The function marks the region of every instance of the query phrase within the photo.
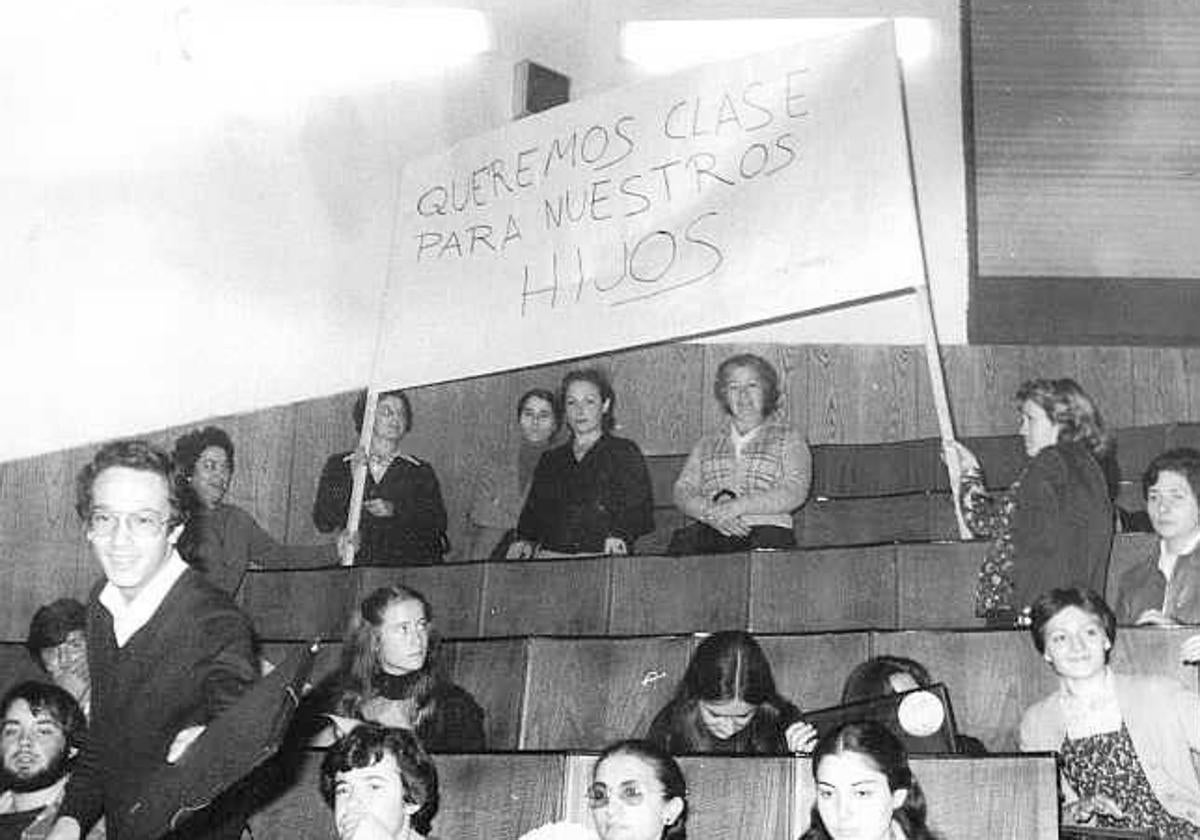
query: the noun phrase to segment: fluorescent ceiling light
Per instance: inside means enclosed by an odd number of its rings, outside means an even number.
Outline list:
[[[848,32],[891,20],[896,24],[897,50],[906,67],[914,67],[928,58],[934,48],[935,32],[933,21],[926,18],[904,17],[847,17],[843,18],[761,18],[755,19],[630,21],[623,25],[621,36],[621,56],[651,73],[667,73],[703,63],[724,60],[778,48],[802,40]]]

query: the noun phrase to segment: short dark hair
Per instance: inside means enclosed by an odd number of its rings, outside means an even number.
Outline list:
[[[52,683],[31,680],[20,683],[7,691],[0,703],[0,714],[6,717],[12,704],[18,700],[25,700],[34,716],[45,711],[62,727],[68,745],[77,748],[81,746],[86,732],[87,724],[86,718],[78,702],[68,691]]]
[[[561,426],[562,420],[562,409],[557,395],[548,389],[542,388],[532,388],[523,393],[518,400],[516,414],[519,419],[524,410],[526,403],[531,399],[541,399],[550,405],[555,420],[556,428]]]
[[[386,391],[379,392],[377,396],[377,403],[386,398],[395,398],[399,400],[403,407],[405,415],[405,433],[411,432],[413,427],[413,413],[410,400],[404,389],[394,389]],[[364,420],[368,395],[368,390],[364,389],[358,394],[352,408],[352,415],[357,433],[361,434]]]
[[[845,681],[841,699],[843,705],[894,693],[889,679],[896,674],[906,674],[912,677],[918,687],[928,687],[932,682],[929,672],[920,662],[904,657],[884,655],[869,659],[855,667]]]
[[[818,778],[819,765],[827,756],[845,753],[859,754],[886,777],[890,791],[907,790],[907,795],[903,804],[894,811],[893,818],[900,826],[909,840],[927,840],[933,836],[926,825],[927,809],[923,790],[910,768],[906,748],[891,730],[877,721],[856,721],[843,724],[821,736],[814,750],[811,764],[814,781]],[[815,803],[812,810],[811,829],[802,837],[824,839],[830,836]]]
[[[584,382],[589,383],[596,387],[600,395],[602,404],[607,401],[608,409],[602,412],[602,429],[606,432],[611,431],[615,424],[615,412],[616,404],[615,393],[606,373],[597,367],[589,367],[569,371],[563,378],[559,392],[559,403],[565,413],[568,387],[575,382]]]
[[[404,790],[404,801],[419,807],[409,819],[413,829],[422,835],[429,835],[439,804],[438,781],[436,766],[416,736],[408,730],[381,726],[373,723],[363,723],[341,738],[327,752],[321,766],[320,789],[326,802],[333,807],[338,774],[361,768],[369,767],[381,761],[385,754],[391,754],[396,762]]]
[[[1041,655],[1045,652],[1045,639],[1044,632],[1046,624],[1062,610],[1073,606],[1100,619],[1110,645],[1105,654],[1106,662],[1110,657],[1117,633],[1117,620],[1113,611],[1101,596],[1093,590],[1083,587],[1054,588],[1040,596],[1032,604],[1030,629],[1035,647]]]
[[[781,394],[778,375],[774,367],[764,358],[756,354],[742,353],[729,357],[722,361],[718,368],[714,382],[714,396],[727,414],[732,414],[726,392],[728,379],[734,368],[751,368],[757,373],[765,388],[763,395],[763,416],[768,417],[776,411]]]
[[[1158,481],[1161,472],[1175,472],[1185,477],[1194,496],[1200,501],[1200,451],[1193,448],[1184,447],[1169,450],[1157,455],[1149,464],[1142,476],[1143,497],[1148,498],[1149,489]]]
[[[82,521],[86,523],[92,512],[94,482],[105,469],[117,467],[152,473],[161,476],[166,483],[170,510],[170,527],[186,521],[187,516],[177,486],[173,461],[167,453],[144,440],[120,440],[106,444],[99,449],[90,463],[82,468],[76,477],[76,511]]]
[[[215,446],[220,448],[226,453],[230,473],[234,471],[234,445],[229,435],[219,427],[210,425],[183,435],[176,440],[172,456],[177,470],[182,478],[189,478],[194,471],[196,463],[205,449]]]
[[[627,739],[609,745],[602,751],[593,767],[593,779],[602,762],[613,755],[628,755],[639,759],[650,765],[658,782],[663,786],[663,800],[678,798],[683,802],[683,807],[678,818],[670,825],[664,828],[661,840],[686,840],[686,824],[688,813],[687,790],[686,781],[681,769],[675,759],[665,750],[653,743],[645,740]]]
[[[87,615],[85,605],[74,599],[64,597],[42,606],[35,612],[30,624],[26,646],[30,656],[36,665],[42,670],[46,670],[40,654],[44,650],[63,644],[70,632],[86,630]]]

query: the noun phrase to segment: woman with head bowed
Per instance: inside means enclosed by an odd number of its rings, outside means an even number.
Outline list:
[[[178,544],[179,553],[185,560],[205,573],[210,581],[231,594],[236,593],[248,569],[337,563],[348,538],[339,534],[339,546],[288,546],[280,544],[244,509],[225,500],[233,478],[235,461],[233,440],[222,428],[207,426],[183,435],[176,440],[173,454],[180,494],[191,515]]]
[[[476,752],[485,749],[484,713],[471,695],[443,675],[436,658],[431,609],[423,594],[400,584],[377,589],[364,599],[352,622],[342,649],[341,671],[315,694],[315,709],[342,717],[413,730],[428,750],[435,752]]]
[[[402,450],[402,441],[412,427],[412,409],[407,395],[402,389],[379,393],[369,449],[335,454],[328,459],[321,474],[313,510],[313,522],[320,532],[331,532],[346,527],[353,486],[353,467],[365,462],[367,471],[359,530],[359,561],[365,564],[398,565],[441,560],[447,548],[447,516],[436,474],[428,463]],[[361,433],[368,394],[364,391],[357,399],[352,412],[356,428]]]
[[[675,507],[697,522],[675,533],[669,551],[676,554],[728,552],[759,548],[788,548],[796,546],[792,515],[807,498],[811,475],[811,456],[802,433],[778,418],[777,410],[781,394],[777,372],[765,359],[753,354],[738,354],[723,361],[718,370],[713,392],[730,420],[728,428],[702,438],[691,453],[674,487]]]
[[[863,721],[844,724],[821,737],[813,754],[812,767],[816,790],[816,802],[812,811],[810,827],[800,840],[936,840],[926,824],[926,804],[921,786],[911,771],[903,744],[891,731],[877,722]]]
[[[1078,585],[1104,590],[1114,526],[1114,515],[1109,483],[1099,462],[1109,453],[1110,441],[1093,401],[1073,379],[1038,379],[1025,382],[1015,394],[1020,417],[1020,431],[1028,461],[1007,493],[989,495],[977,457],[958,441],[947,441],[943,453],[953,481],[957,475],[962,513],[974,534],[994,540],[981,568],[976,591],[976,614],[998,627],[1025,623],[1029,605],[1042,592],[1055,587]]]
[[[1035,647],[1058,677],[1058,691],[1027,709],[1020,724],[1020,746],[1023,751],[1058,751],[1064,822],[1114,828],[1149,829],[1164,840],[1200,837],[1200,783],[1191,759],[1200,749],[1200,696],[1169,677],[1124,675],[1114,672],[1109,663],[1117,631],[1116,615],[1096,592],[1078,587],[1053,589],[1033,603],[1031,631]]]
[[[539,460],[552,446],[562,422],[556,395],[547,389],[534,388],[524,393],[518,401],[516,415],[521,440],[515,456],[500,462],[488,462],[480,467],[476,480],[475,492],[468,516],[473,532],[472,541],[467,556],[472,559],[488,558],[502,559],[506,556],[508,547],[516,537],[515,529],[531,484],[534,470]]]
[[[508,557],[632,554],[636,539],[653,530],[653,500],[649,474],[642,454],[635,442],[610,434],[614,423],[615,394],[606,376],[596,368],[569,371],[563,380],[559,397],[571,441],[544,454],[537,465],[517,527],[518,538],[509,548]]]
[[[807,751],[815,741],[816,733],[811,725],[801,720],[800,710],[778,693],[768,660],[754,637],[744,631],[722,631],[709,636],[698,646],[672,699],[653,720],[645,739],[673,754],[712,753],[775,755]]]

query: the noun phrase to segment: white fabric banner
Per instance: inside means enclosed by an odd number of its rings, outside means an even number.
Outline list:
[[[381,388],[443,381],[718,331],[924,284],[893,31],[889,24],[749,58],[706,66],[559,107],[405,166],[399,196],[375,382]]]

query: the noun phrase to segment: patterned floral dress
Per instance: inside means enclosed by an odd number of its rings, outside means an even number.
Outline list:
[[[964,473],[960,482],[961,508],[967,525],[975,535],[993,539],[980,569],[975,591],[975,614],[981,618],[1015,611],[1014,599],[1012,522],[1016,507],[1016,497],[1024,470],[1008,490],[993,494],[986,489],[981,471],[973,470]]]
[[[1200,837],[1200,828],[1167,812],[1152,790],[1135,751],[1127,729],[1123,723],[1119,730],[1096,734],[1077,739],[1065,738],[1060,750],[1062,773],[1080,797],[1102,794],[1112,799],[1125,815],[1120,818],[1097,814],[1096,821],[1100,827],[1152,828],[1162,840],[1195,840]]]

